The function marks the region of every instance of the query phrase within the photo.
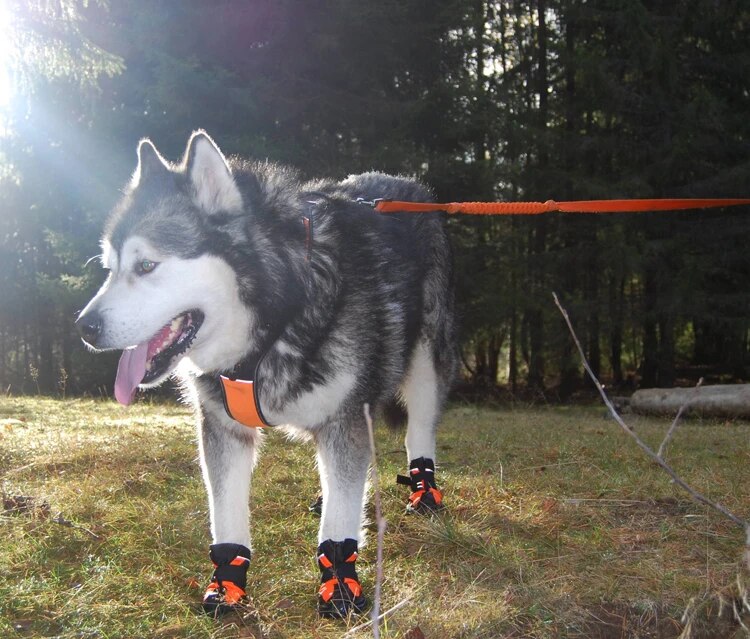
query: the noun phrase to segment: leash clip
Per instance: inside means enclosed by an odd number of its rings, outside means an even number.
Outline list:
[[[355,201],[356,203],[369,206],[375,208],[380,202],[389,201],[387,198],[376,198],[372,200],[367,200],[361,197],[357,197]]]

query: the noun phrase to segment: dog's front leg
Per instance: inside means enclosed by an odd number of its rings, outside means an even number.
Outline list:
[[[353,422],[338,421],[327,424],[316,433],[317,454],[323,497],[322,515],[319,533],[318,562],[322,574],[318,603],[319,614],[329,617],[346,617],[352,612],[361,613],[367,604],[355,568],[360,537],[366,480],[370,457],[369,440],[365,422],[360,419]]]
[[[260,434],[257,430],[240,425],[228,416],[221,405],[206,402],[201,404],[201,415],[199,439],[200,461],[209,500],[211,530],[213,543],[210,548],[210,557],[216,568],[203,600],[204,611],[211,614],[225,613],[240,602],[245,595],[246,573],[250,561],[251,545],[249,526],[249,494],[251,474],[256,461],[260,442]]]

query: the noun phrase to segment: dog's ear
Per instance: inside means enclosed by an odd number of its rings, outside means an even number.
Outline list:
[[[184,161],[188,177],[193,189],[195,201],[201,209],[210,214],[220,211],[229,211],[241,209],[243,204],[241,194],[234,180],[230,169],[222,153],[212,139],[203,131],[195,131],[189,140]]]
[[[149,139],[144,138],[139,143],[137,151],[138,159],[138,164],[131,180],[131,187],[134,188],[138,186],[140,182],[153,176],[166,174],[169,169],[167,164],[153,144]]]

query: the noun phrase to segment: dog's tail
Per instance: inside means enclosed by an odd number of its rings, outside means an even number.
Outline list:
[[[397,397],[393,397],[390,401],[386,402],[382,409],[383,418],[387,426],[392,429],[399,429],[405,426],[408,418],[408,415],[406,407]]]

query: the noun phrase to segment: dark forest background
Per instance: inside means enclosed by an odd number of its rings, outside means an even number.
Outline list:
[[[266,0],[213,2],[142,0],[8,0],[0,36],[5,70],[16,89],[0,106],[0,392],[108,395],[117,356],[93,356],[84,349],[72,326],[77,313],[104,278],[95,256],[103,221],[135,166],[137,140],[148,135],[166,156],[177,159],[192,129],[204,127],[225,151],[292,164],[309,176],[340,176],[371,169],[415,175],[433,187],[439,200],[529,200],[640,197],[741,197],[750,194],[750,10],[747,1],[689,0],[458,1]],[[572,316],[594,370],[613,387],[670,386],[703,377],[733,382],[750,377],[750,210],[746,207],[716,211],[524,218],[450,219],[458,266],[457,288],[462,312],[465,387],[488,390],[500,385],[516,395],[568,398],[585,387],[580,364],[550,294],[556,290]]]

